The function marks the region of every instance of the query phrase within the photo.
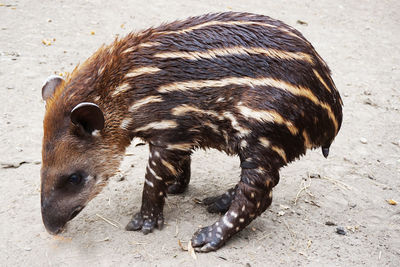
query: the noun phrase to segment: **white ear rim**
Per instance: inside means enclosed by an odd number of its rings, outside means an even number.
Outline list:
[[[61,76],[57,75],[51,75],[49,76],[48,76],[46,80],[44,82],[42,86],[42,87],[46,85],[47,83],[53,79],[60,79],[64,81],[66,80]]]
[[[48,87],[46,91],[46,88],[48,86],[52,86],[52,93],[54,93],[55,89],[61,82],[65,81],[66,80],[62,77],[58,75],[50,75],[45,81],[42,86],[42,96],[43,100],[47,100],[53,94],[46,93],[47,90],[49,90]],[[51,83],[53,84],[50,84]]]

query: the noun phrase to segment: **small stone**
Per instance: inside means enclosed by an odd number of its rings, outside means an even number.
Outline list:
[[[373,102],[372,101],[370,98],[368,98],[362,102],[364,103],[364,104],[376,107],[378,105]]]
[[[344,228],[340,226],[339,225],[336,229],[336,233],[340,235],[346,235],[347,234]]]
[[[365,90],[364,93],[364,95],[371,95],[371,92],[367,90]]]
[[[290,207],[286,205],[282,205],[281,203],[280,207],[281,209],[286,210],[290,208]]]
[[[284,211],[279,211],[278,214],[278,216],[282,216],[286,214],[285,213]]]
[[[362,144],[367,144],[367,139],[363,137],[362,138],[361,136],[360,141]]]
[[[122,172],[118,172],[115,176],[116,177],[116,181],[119,182],[126,180],[125,179],[125,177],[123,173]]]
[[[25,247],[24,250],[27,251],[31,251],[33,249],[29,247]]]
[[[297,22],[296,23],[300,25],[305,25],[306,26],[309,24],[305,21],[301,20],[297,20]]]
[[[336,226],[336,223],[335,223],[331,221],[327,221],[326,220],[325,225],[330,226]]]

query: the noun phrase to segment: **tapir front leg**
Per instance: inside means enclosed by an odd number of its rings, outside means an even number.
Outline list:
[[[163,213],[163,208],[168,187],[176,183],[176,179],[183,173],[182,165],[187,164],[189,158],[189,165],[190,163],[190,154],[187,152],[170,151],[162,147],[155,146],[150,144],[150,154],[145,176],[145,180],[142,198],[142,204],[140,212],[136,213],[126,227],[126,230],[133,231],[141,230],[145,234],[151,232],[155,227],[162,228],[164,222]],[[184,184],[185,188],[188,186]]]

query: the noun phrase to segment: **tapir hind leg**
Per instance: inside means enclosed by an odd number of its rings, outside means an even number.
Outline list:
[[[254,161],[254,166],[248,166],[242,165],[241,179],[235,189],[234,198],[227,211],[217,222],[210,226],[199,229],[192,237],[192,244],[197,251],[206,252],[215,250],[222,246],[230,237],[243,229],[254,219],[269,207],[272,201],[272,188],[279,182],[279,174],[277,169],[273,169],[268,163],[267,167],[263,164],[264,160],[260,162]]]

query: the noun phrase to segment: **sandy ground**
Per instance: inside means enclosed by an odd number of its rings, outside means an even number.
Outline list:
[[[400,266],[400,204],[391,205],[386,201],[390,199],[400,202],[400,12],[400,2],[395,0],[369,1],[344,0],[268,1],[213,1],[209,0],[171,1],[152,0],[142,1],[16,1],[2,0],[0,4],[0,200],[0,266],[59,266],[80,264],[84,266],[155,265],[251,266],[296,265],[361,266]],[[305,157],[282,170],[280,183],[275,189],[272,207],[217,252],[197,255],[197,261],[178,246],[178,240],[188,241],[199,225],[209,225],[217,219],[216,215],[208,214],[204,208],[192,200],[221,193],[237,182],[239,177],[239,160],[215,151],[199,151],[194,154],[191,189],[183,195],[169,197],[165,208],[166,226],[163,230],[145,236],[138,232],[126,232],[123,227],[140,206],[145,164],[148,152],[145,146],[131,148],[120,169],[124,178],[114,177],[102,193],[90,203],[80,215],[70,222],[65,233],[57,239],[46,232],[41,220],[39,199],[42,126],[44,106],[41,96],[41,85],[48,75],[72,70],[75,65],[89,56],[103,43],[110,43],[115,36],[191,15],[227,10],[255,12],[280,19],[300,30],[313,44],[332,69],[334,79],[344,99],[344,123],[326,161],[319,151],[310,151]],[[345,229],[346,236],[335,233],[338,225]],[[337,226],[328,226],[325,222],[332,222]],[[112,220],[114,226],[101,218]],[[42,41],[51,42],[47,47]]]

